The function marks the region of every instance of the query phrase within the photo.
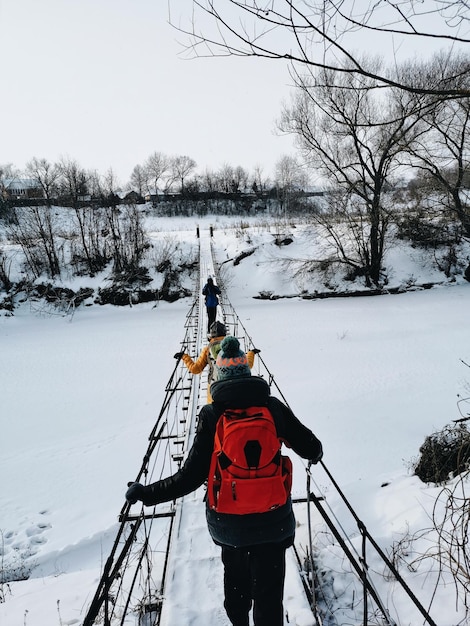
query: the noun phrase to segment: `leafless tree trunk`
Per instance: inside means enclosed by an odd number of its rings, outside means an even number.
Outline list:
[[[4,290],[8,293],[10,290],[13,284],[11,280],[10,275],[12,259],[8,257],[4,251],[0,249],[0,284],[2,284]]]
[[[88,185],[90,181],[90,176],[80,167],[76,161],[64,159],[60,164],[62,193],[68,200],[73,208],[80,236],[83,253],[86,259],[89,274],[93,274],[96,270],[93,260],[93,254],[89,247],[88,233],[87,228],[87,212],[90,208],[81,206],[83,203],[82,198],[86,197],[88,193]]]
[[[144,166],[144,168],[146,175],[148,190],[151,194],[152,190],[155,194],[158,194],[159,185],[164,176],[169,171],[169,158],[160,152],[154,152],[147,160]]]
[[[74,231],[75,235],[71,245],[72,249],[71,251],[72,263],[76,266],[76,270],[81,273],[85,270],[88,274],[92,276],[106,265],[109,259],[109,253],[107,248],[106,231],[106,223],[103,217],[103,209],[94,208],[86,206],[73,209],[74,221]]]
[[[111,256],[113,260],[113,270],[115,273],[119,273],[123,271],[125,267],[125,256],[123,248],[123,236],[121,232],[121,226],[118,212],[111,207],[107,207],[105,210],[105,218],[110,240],[111,250]]]
[[[82,247],[83,252],[86,259],[88,270],[90,275],[94,274],[96,268],[93,262],[93,256],[89,246],[87,223],[87,213],[91,209],[78,207],[77,205],[74,209],[76,220],[79,230]]]
[[[118,274],[125,272],[133,272],[138,269],[140,263],[147,245],[147,241],[144,228],[141,214],[136,205],[125,205],[120,212],[110,207],[105,209],[106,222],[111,244],[111,255],[113,262],[113,273]]]
[[[237,191],[244,191],[248,184],[248,174],[246,170],[241,166],[236,166],[233,171],[234,189]]]
[[[424,108],[423,119],[426,129],[418,143],[411,144],[408,148],[409,164],[420,169],[435,181],[446,197],[442,201],[443,206],[459,220],[466,236],[470,238],[470,209],[465,194],[470,168],[470,98],[460,98],[456,99],[428,97]],[[426,73],[434,77],[434,82],[453,83],[462,88],[470,84],[470,77],[467,72],[468,58],[462,55],[454,58],[449,76],[448,61],[438,54],[430,63]],[[452,78],[458,74],[458,79]]]
[[[279,204],[279,212],[282,217],[287,218],[289,213],[289,206],[290,202],[299,191],[304,188],[307,183],[307,173],[297,159],[289,155],[285,155],[278,160],[275,166],[274,183],[277,190],[277,196]]]
[[[253,181],[252,189],[256,192],[262,194],[266,191],[269,183],[269,179],[265,178],[263,175],[263,169],[261,165],[257,165],[254,170]]]
[[[0,164],[0,217],[4,217],[6,218],[10,208],[9,205],[9,196],[8,192],[5,187],[7,179],[18,177],[19,173],[13,165],[14,164],[8,163],[10,164]]]
[[[136,270],[140,266],[144,253],[148,246],[148,242],[145,231],[141,213],[136,205],[133,204],[124,206],[122,218],[123,220],[123,232],[127,250],[126,255],[126,262],[129,267]]]
[[[229,193],[233,192],[234,170],[232,166],[227,163],[224,163],[217,173],[217,185],[219,190],[225,193]]]
[[[80,207],[80,199],[86,196],[88,192],[88,188],[89,176],[84,169],[82,169],[76,161],[65,159],[59,164],[60,174],[60,183],[61,193],[74,209]]]
[[[48,207],[36,207],[32,206],[17,210],[15,223],[10,230],[10,235],[13,241],[20,245],[25,255],[26,262],[35,279],[45,271],[51,279],[61,275],[57,241],[57,230],[52,210]]]
[[[209,192],[214,192],[217,188],[217,175],[213,171],[206,169],[201,177],[201,187],[202,191]]]
[[[45,158],[40,159],[34,158],[26,165],[26,171],[29,176],[37,181],[42,189],[47,204],[50,208],[53,198],[57,197],[57,184],[61,173],[59,167],[55,164],[51,164]]]
[[[174,180],[178,180],[180,184],[180,189],[181,193],[184,193],[185,187],[185,181],[189,176],[195,169],[197,165],[195,161],[191,158],[183,155],[183,156],[174,157],[171,161],[171,168]]]
[[[347,196],[340,209],[344,214],[353,211],[353,221],[348,220],[351,227],[364,229],[358,238],[357,257],[365,264],[361,269],[367,280],[379,285],[387,231],[390,216],[383,200],[384,191],[393,178],[394,171],[399,164],[399,156],[406,145],[420,133],[419,118],[415,114],[417,104],[405,95],[392,99],[389,91],[379,93],[374,89],[375,81],[358,77],[355,73],[343,74],[330,70],[322,70],[306,76],[297,76],[297,93],[291,106],[284,109],[280,125],[282,130],[295,135],[306,163],[331,184],[332,188],[340,188]],[[382,71],[380,61],[376,60],[377,72]],[[364,210],[357,203],[358,198],[362,203]]]
[[[130,183],[131,188],[136,192],[142,197],[144,196],[146,189],[146,174],[144,168],[140,165],[136,165],[133,170],[131,174]]]
[[[104,199],[104,203],[110,206],[115,209],[119,203],[119,197],[117,193],[119,185],[117,178],[112,168],[109,168],[102,179],[101,183],[101,187],[102,193]]]

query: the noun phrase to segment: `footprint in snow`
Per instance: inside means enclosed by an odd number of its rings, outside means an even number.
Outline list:
[[[8,531],[4,533],[3,537],[4,543],[8,544],[12,543],[17,533],[14,531]]]
[[[29,537],[33,537],[42,533],[46,530],[52,527],[50,526],[52,525],[42,522],[40,523],[30,527],[26,530],[26,535]]]

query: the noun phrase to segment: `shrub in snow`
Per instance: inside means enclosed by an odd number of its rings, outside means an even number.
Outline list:
[[[420,449],[420,456],[414,468],[414,473],[425,483],[442,483],[470,468],[470,434],[466,425],[461,423],[448,425],[441,430],[427,437]]]

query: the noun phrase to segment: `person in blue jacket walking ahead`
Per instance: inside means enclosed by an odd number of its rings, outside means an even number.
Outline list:
[[[212,277],[209,277],[206,283],[203,288],[202,293],[205,297],[205,301],[208,320],[207,331],[209,334],[212,323],[216,320],[217,308],[219,301],[217,296],[221,294],[220,288],[214,284]]]

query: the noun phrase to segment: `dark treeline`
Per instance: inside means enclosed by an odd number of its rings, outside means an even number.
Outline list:
[[[260,166],[250,173],[240,166],[225,165],[216,171],[207,170],[202,174],[195,173],[196,162],[188,156],[170,157],[159,152],[153,152],[143,164],[134,167],[129,182],[122,186],[111,168],[104,175],[83,168],[76,160],[67,159],[54,164],[43,158],[33,158],[26,166],[25,170],[21,171],[11,164],[0,165],[0,201],[18,206],[33,201],[37,205],[84,206],[91,203],[96,206],[110,206],[132,202],[142,203],[173,199],[204,200],[222,198],[235,199],[241,196],[250,195],[261,198],[271,198],[281,195],[287,190],[305,190],[308,181],[305,171],[296,158],[289,156],[282,157],[277,164],[274,181],[264,175]]]

